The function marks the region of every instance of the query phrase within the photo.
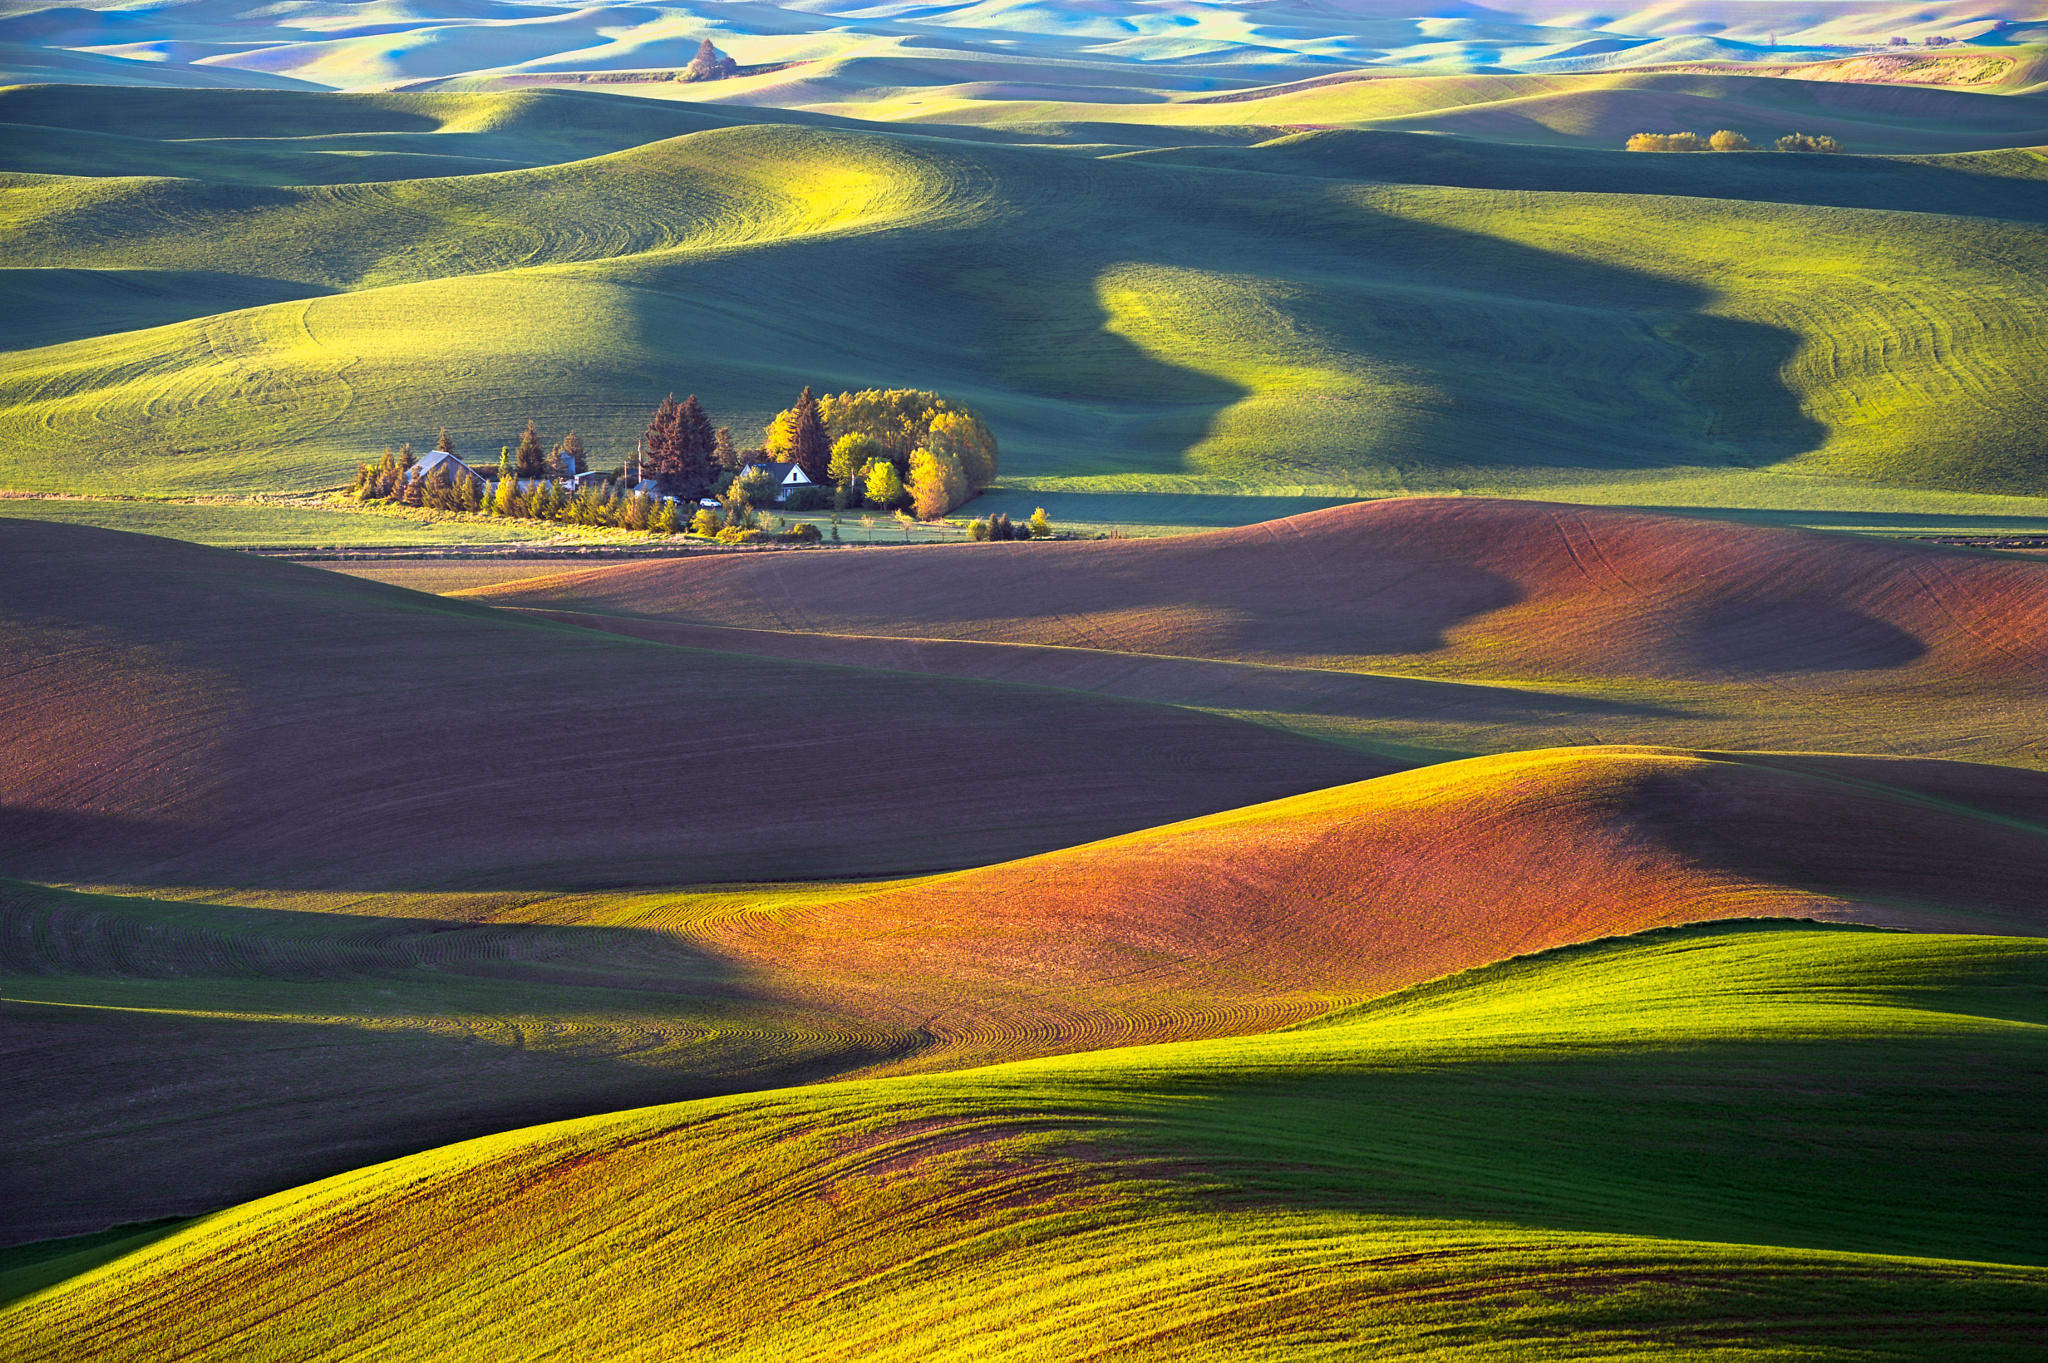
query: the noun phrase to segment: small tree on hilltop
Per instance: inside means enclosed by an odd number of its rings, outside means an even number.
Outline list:
[[[692,60],[683,70],[683,76],[686,81],[701,81],[723,79],[736,73],[738,68],[735,59],[720,52],[708,37],[701,41],[698,49]]]
[[[518,477],[522,479],[536,479],[545,475],[546,448],[535,423],[530,419],[520,438],[515,457],[515,463]]]
[[[829,480],[831,446],[819,409],[817,398],[810,387],[806,386],[792,411],[789,432],[789,456],[813,483],[823,483]]]
[[[1842,144],[1832,136],[1792,133],[1779,138],[1775,146],[1781,151],[1792,152],[1839,153],[1842,149]]]

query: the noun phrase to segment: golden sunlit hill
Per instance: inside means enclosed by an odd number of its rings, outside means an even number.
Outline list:
[[[658,1107],[507,1133],[338,1176],[200,1219],[12,1306],[0,1322],[20,1359],[185,1357],[484,1359],[518,1356],[788,1358],[1339,1358],[1372,1349],[1404,1357],[2028,1358],[2039,1354],[2048,1289],[2040,1242],[2046,947],[2038,941],[1746,924],[1696,928],[1570,949],[1469,972],[1297,1030]]]
[[[931,1070],[1131,1044],[1253,1033],[1514,954],[1700,920],[1781,916],[1931,931],[2042,935],[2048,924],[2048,775],[2014,769],[1898,760],[1591,747],[1478,759],[1347,785],[1004,864],[904,883],[536,894],[298,894],[222,889],[166,899],[14,887],[1,895],[10,1029],[17,1055],[34,1061],[15,1098],[32,1119],[14,1158],[32,1177],[12,1213],[20,1232],[49,1235],[201,1210],[425,1146],[534,1121],[836,1074]],[[145,1083],[155,1096],[144,1116],[122,1097]]]

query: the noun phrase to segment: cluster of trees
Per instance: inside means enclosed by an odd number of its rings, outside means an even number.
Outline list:
[[[813,484],[793,490],[784,504],[791,510],[843,510],[857,500],[875,508],[936,520],[977,495],[997,477],[999,455],[994,435],[977,414],[927,390],[870,390],[821,396],[808,387],[767,425],[762,446],[741,451],[726,426],[715,426],[694,393],[679,403],[672,392],[657,406],[634,456],[609,479],[570,486],[589,470],[584,445],[575,431],[550,447],[530,420],[514,446],[501,446],[496,478],[437,465],[424,478],[412,472],[419,462],[409,443],[385,454],[381,464],[360,464],[351,494],[361,500],[673,533],[683,531],[727,538],[759,529],[754,507],[777,496],[776,479],[765,471],[743,474],[746,465],[793,461]],[[1000,530],[983,520],[984,537],[1005,538],[1010,523],[1003,517]],[[435,449],[456,453],[444,427]],[[722,504],[716,509],[696,505],[714,494]]]
[[[1044,509],[1039,507],[1023,526],[1013,525],[1007,514],[1000,514],[987,518],[970,521],[968,527],[969,539],[976,541],[1004,541],[1051,537],[1054,531]]]
[[[723,474],[735,473],[754,451],[744,455],[735,448],[729,427],[714,427],[695,394],[678,404],[670,392],[658,406],[642,438],[636,471],[642,478],[655,480],[665,494],[691,501],[703,498]]]
[[[738,74],[738,65],[735,59],[717,49],[708,37],[701,41],[693,60],[680,71],[677,78],[688,83],[728,78]]]
[[[995,437],[977,413],[925,390],[868,390],[816,397],[807,387],[795,406],[779,414],[768,426],[763,443],[769,458],[795,461],[839,510],[857,497],[867,505],[887,511],[909,506],[920,519],[936,519],[975,496],[995,480],[1000,464]]]
[[[1632,152],[1661,152],[1744,151],[1756,149],[1744,134],[1724,129],[1704,137],[1695,132],[1653,133],[1635,133],[1626,142],[1625,149]],[[1842,150],[1840,142],[1830,136],[1792,133],[1779,138],[1775,145],[1779,151],[1838,152]]]
[[[410,476],[418,460],[408,441],[395,453],[387,446],[379,464],[360,463],[351,494],[362,502],[379,501],[440,510],[473,512],[481,509],[483,489],[471,477],[451,478],[446,467],[437,467],[424,478]]]

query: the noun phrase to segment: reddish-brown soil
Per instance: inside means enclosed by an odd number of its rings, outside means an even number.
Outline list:
[[[1923,930],[2033,935],[2048,932],[2048,774],[1911,760],[1602,748],[1554,750],[1446,764],[811,909],[781,920],[740,919],[716,933],[713,948],[834,1009],[923,1028],[941,1043],[914,1065],[1262,1029],[1354,1000],[1529,951],[1703,919],[1788,915]]]
[[[599,568],[464,594],[473,599],[698,647],[1021,681],[1272,716],[1298,728],[1457,754],[1596,742],[1902,753],[2048,767],[2048,565],[1968,551],[1662,515],[1482,499],[1409,499],[1352,505],[1253,527],[1179,539],[986,545],[689,559]]]
[[[152,538],[30,521],[0,525],[0,872],[32,879],[177,884],[406,888],[451,883],[522,888],[878,875],[985,863],[1384,772],[1389,764],[1265,728],[1177,709],[1060,692],[687,651],[616,639],[306,568]]]
[[[2048,666],[2048,574],[2033,565],[1938,548],[1681,517],[1504,500],[1419,498],[1360,503],[1236,530],[1172,539],[972,545],[800,555],[731,555],[605,567],[465,593],[494,604],[604,611],[693,623],[791,631],[987,640],[1281,663],[1378,662],[1429,655],[1540,674],[1723,677],[1941,666],[2020,672]]]

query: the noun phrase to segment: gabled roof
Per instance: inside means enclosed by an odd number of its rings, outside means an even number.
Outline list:
[[[434,450],[421,457],[408,472],[408,477],[425,478],[436,468],[445,464],[451,481],[464,475],[481,481],[483,476],[450,451]]]
[[[742,466],[742,474],[758,471],[767,472],[778,486],[786,485],[792,482],[792,473],[796,475],[795,481],[808,484],[809,478],[802,474],[800,466],[793,461],[750,461]]]

